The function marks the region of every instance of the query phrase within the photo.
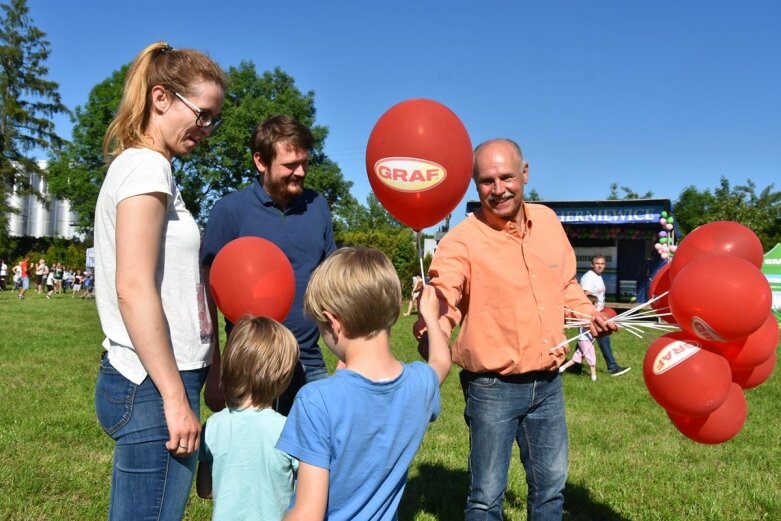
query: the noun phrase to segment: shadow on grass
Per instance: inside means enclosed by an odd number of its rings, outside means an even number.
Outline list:
[[[399,510],[399,520],[404,521],[413,521],[418,513],[426,513],[440,520],[454,520],[463,519],[463,512],[468,485],[468,477],[466,472],[448,469],[443,466],[424,463],[418,467],[418,474],[408,481]]]
[[[592,499],[589,489],[568,482],[565,487],[565,511],[563,519],[569,521],[627,521],[630,519],[614,511],[609,505],[597,502]]]
[[[399,511],[399,520],[404,521],[413,521],[418,514],[424,513],[440,520],[454,520],[463,519],[468,485],[468,477],[466,471],[455,471],[439,465],[423,464],[418,467],[418,475],[408,481]],[[616,512],[608,505],[594,501],[588,489],[568,482],[565,489],[565,511],[563,519],[569,521],[625,521],[629,519]],[[512,504],[521,509],[525,509],[526,496],[517,496],[512,490],[506,490],[505,505]],[[504,518],[508,520],[512,519],[505,511]]]

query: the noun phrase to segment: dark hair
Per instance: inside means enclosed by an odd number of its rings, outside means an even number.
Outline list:
[[[286,115],[278,115],[270,118],[256,126],[250,139],[250,148],[253,155],[257,153],[264,164],[270,166],[277,154],[276,143],[283,143],[297,150],[310,151],[314,145],[314,138],[309,128],[290,116]]]

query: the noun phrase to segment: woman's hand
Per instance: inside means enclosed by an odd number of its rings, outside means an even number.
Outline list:
[[[198,451],[200,447],[200,431],[201,431],[199,419],[190,406],[185,394],[184,400],[178,399],[164,400],[164,412],[170,438],[165,447],[176,457],[186,457]]]

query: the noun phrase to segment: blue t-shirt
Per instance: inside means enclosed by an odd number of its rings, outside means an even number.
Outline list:
[[[211,463],[214,505],[212,520],[246,520],[268,521],[281,520],[289,506],[294,487],[295,473],[298,467],[298,461],[274,447],[285,422],[285,417],[270,409],[255,409],[235,410],[225,409],[213,415],[207,420],[199,456],[199,461]]]
[[[323,365],[322,354],[317,344],[319,335],[315,322],[303,314],[303,297],[312,272],[336,247],[333,235],[332,219],[325,199],[315,191],[307,189],[284,211],[272,200],[257,179],[251,186],[226,196],[217,202],[212,209],[202,242],[201,264],[210,266],[221,248],[234,239],[247,236],[261,237],[274,243],[286,254],[293,268],[295,279],[295,299],[283,324],[295,335],[299,345],[302,364],[313,366]],[[232,324],[226,322],[226,332],[230,332]]]
[[[423,438],[429,422],[435,420],[440,410],[439,382],[436,372],[424,362],[405,364],[401,375],[392,381],[374,382],[353,371],[342,369],[327,379],[306,384],[299,392],[276,447],[305,463],[329,470],[329,486],[326,519],[330,521],[373,520],[397,520],[397,510],[405,487],[408,469]]]

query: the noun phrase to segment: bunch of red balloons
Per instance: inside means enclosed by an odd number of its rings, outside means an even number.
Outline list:
[[[771,375],[776,363],[776,349],[779,339],[779,326],[771,310],[772,298],[769,283],[761,271],[763,251],[760,241],[750,229],[736,222],[718,221],[698,227],[682,240],[673,259],[656,274],[649,289],[650,298],[669,293],[650,305],[660,312],[669,310],[673,315],[663,317],[667,322],[678,324],[682,331],[664,335],[651,344],[645,356],[643,369],[645,382],[651,395],[667,412],[672,423],[682,434],[697,442],[711,444],[722,443],[736,436],[745,423],[747,407],[743,391],[764,383]]]

